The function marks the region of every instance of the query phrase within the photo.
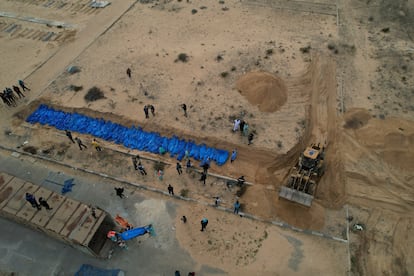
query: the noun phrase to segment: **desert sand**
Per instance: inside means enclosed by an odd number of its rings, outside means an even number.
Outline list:
[[[10,86],[23,78],[31,89],[16,107],[1,106],[2,146],[14,149],[26,141],[42,155],[66,164],[107,174],[165,190],[168,183],[173,183],[176,190],[199,202],[212,203],[214,195],[223,198],[222,206],[230,208],[237,197],[221,178],[209,177],[206,186],[201,185],[196,172],[179,177],[175,171],[175,158],[130,150],[107,141],[100,141],[105,151],[82,153],[62,133],[48,126],[29,125],[23,121],[42,103],[69,112],[76,112],[130,126],[137,125],[148,131],[155,131],[165,136],[175,136],[231,151],[236,147],[239,153],[236,162],[222,166],[212,165],[211,173],[231,178],[244,175],[251,184],[240,198],[245,212],[266,221],[282,221],[301,229],[318,231],[346,241],[342,242],[294,232],[264,223],[227,214],[201,204],[182,204],[180,213],[191,214],[193,227],[187,227],[176,220],[177,237],[181,245],[201,264],[214,265],[232,275],[414,275],[413,226],[414,175],[413,38],[412,24],[414,13],[414,4],[404,1],[341,1],[295,1],[112,1],[111,5],[101,9],[90,8],[87,1],[67,1],[66,5],[57,2],[20,0],[0,2],[0,10],[14,15],[0,18],[1,62],[0,82],[4,86]],[[289,170],[309,143],[326,144],[326,172],[319,184],[312,206],[307,208],[277,197],[280,186],[285,185]],[[247,138],[231,131],[234,118],[244,119],[255,134],[252,146],[247,144]],[[151,173],[146,177],[135,175],[129,154],[140,154]],[[198,229],[198,219],[205,215],[218,226],[202,237]],[[152,171],[153,159],[167,163],[164,181],[158,181]],[[94,85],[103,91],[105,98],[87,102],[84,97]],[[147,103],[156,106],[156,116],[145,119],[143,108]],[[304,261],[292,264],[286,255],[295,255],[299,245]],[[28,16],[45,19],[49,23],[36,23],[25,20]],[[67,72],[69,66],[78,66],[81,71],[73,74]],[[355,222],[364,226],[364,231],[352,231]],[[182,102],[188,106],[188,117],[184,117],[181,107]],[[89,144],[93,137],[84,136],[83,140]],[[126,68],[132,69],[131,79],[126,74]]]

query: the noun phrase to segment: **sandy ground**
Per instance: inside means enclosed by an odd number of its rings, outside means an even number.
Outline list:
[[[350,233],[350,271],[355,275],[409,275],[414,273],[413,252],[406,241],[412,236],[413,210],[414,127],[413,122],[413,33],[409,27],[413,14],[413,4],[396,0],[391,4],[375,1],[362,2],[347,0],[339,1],[337,6],[329,2],[239,1],[212,2],[138,1],[127,13],[122,13],[133,1],[114,1],[111,6],[101,10],[91,10],[80,1],[60,9],[56,6],[44,7],[45,2],[31,3],[22,0],[12,4],[9,0],[0,2],[0,9],[23,16],[28,15],[71,23],[74,27],[61,29],[19,20],[22,30],[31,29],[41,32],[51,28],[62,35],[53,41],[42,41],[22,33],[11,34],[6,31],[15,19],[1,18],[4,26],[0,34],[2,58],[0,82],[5,86],[24,76],[32,90],[17,108],[2,107],[2,126],[11,134],[2,138],[4,146],[15,147],[27,140],[40,151],[54,147],[44,155],[72,165],[95,170],[162,189],[171,182],[177,191],[187,190],[190,197],[206,202],[212,202],[212,196],[221,196],[225,207],[230,207],[236,198],[235,191],[227,189],[224,181],[211,177],[205,187],[200,184],[196,173],[178,177],[174,168],[174,159],[162,158],[168,165],[164,182],[157,181],[152,171],[146,178],[134,174],[130,157],[109,151],[115,149],[127,152],[125,148],[101,141],[106,151],[99,155],[95,152],[81,153],[60,132],[43,126],[29,127],[19,119],[10,117],[17,110],[22,120],[41,102],[69,111],[75,111],[129,125],[139,125],[145,130],[158,132],[167,136],[174,135],[230,150],[237,147],[239,155],[235,163],[212,167],[212,172],[230,177],[237,177],[243,173],[252,184],[240,199],[245,211],[265,219],[282,220],[297,227],[321,231],[346,239],[346,208],[352,217],[351,226],[357,222],[365,226],[364,231]],[[219,238],[209,237],[211,243],[199,241],[199,233],[179,231],[178,239],[191,255],[205,263],[222,262],[223,269],[233,274],[249,269],[266,273],[305,273],[306,268],[272,267],[270,260],[275,257],[273,245],[294,245],[296,241],[277,237],[264,226],[243,225],[247,230],[238,236],[235,232],[227,232]],[[278,199],[278,188],[285,183],[288,171],[308,143],[321,143],[327,146],[327,170],[319,185],[312,207],[306,208]],[[220,226],[213,230],[221,234],[238,222],[197,205],[192,211],[198,216],[208,214],[211,221],[219,220]],[[248,146],[246,138],[231,132],[233,118],[243,118],[256,134],[252,145]],[[104,91],[105,99],[87,103],[83,97],[93,85]],[[246,244],[230,259],[224,248],[234,248],[233,239],[246,240]],[[331,275],[344,274],[334,269],[347,261],[342,259],[324,271],[314,270],[315,274]],[[324,250],[313,237],[307,237],[304,247],[320,252]],[[152,103],[156,109],[156,116],[146,120],[142,107]],[[72,75],[64,71],[70,65],[80,66],[81,72]],[[259,247],[264,231],[273,242]],[[187,103],[189,116],[185,118],[179,106]],[[325,263],[324,254],[312,255],[316,262]],[[188,59],[185,63],[178,59],[179,54],[186,54]],[[75,92],[70,89],[71,85],[82,86],[82,90]],[[128,67],[132,69],[131,80],[125,73]],[[152,168],[153,161],[145,161],[146,168]],[[138,153],[159,160],[159,156]],[[88,143],[93,137],[82,137]]]

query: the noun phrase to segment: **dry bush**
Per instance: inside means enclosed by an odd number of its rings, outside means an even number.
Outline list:
[[[37,148],[33,146],[27,146],[23,148],[23,151],[33,154],[36,154],[37,152]]]
[[[184,63],[185,63],[189,60],[189,56],[185,53],[180,53],[177,58],[175,62],[180,61]]]
[[[97,101],[95,100],[103,99],[105,98],[104,93],[102,90],[95,86],[91,88],[90,88],[84,97],[84,99],[88,102]]]

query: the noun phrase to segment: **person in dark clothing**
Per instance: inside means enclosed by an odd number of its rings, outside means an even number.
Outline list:
[[[19,80],[18,82],[23,91],[29,90],[30,92],[30,90],[26,85],[23,80]]]
[[[184,116],[187,117],[187,107],[185,103],[184,102],[181,106],[184,112]]]
[[[177,161],[176,168],[176,169],[179,175],[183,174],[182,173],[182,167],[180,163],[178,162]]]
[[[240,176],[237,180],[237,185],[240,186],[240,187],[244,185],[245,181],[245,180],[244,176]]]
[[[153,105],[149,105],[149,108],[153,116],[155,116],[155,107]]]
[[[187,221],[187,219],[185,215],[183,215],[181,219],[183,222],[184,223],[188,222]]]
[[[96,210],[96,208],[94,207],[91,208],[91,213],[93,218],[97,219]]]
[[[26,97],[25,96],[17,86],[13,85],[13,89],[19,97],[20,98]]]
[[[34,195],[29,193],[26,193],[25,199],[31,204],[33,208],[38,208],[36,209],[41,210],[41,207],[37,201]]]
[[[138,170],[138,161],[136,157],[134,155],[132,158],[133,165],[135,170]]]
[[[3,101],[7,106],[11,106],[11,104],[7,97],[5,93],[3,92],[4,93],[0,93],[0,95]]]
[[[67,130],[65,130],[65,133],[68,138],[73,142],[71,143],[75,143],[75,142],[72,135],[71,131]]]
[[[186,173],[190,173],[189,172],[192,167],[192,164],[190,159],[188,159],[186,163]]]
[[[244,126],[246,124],[244,120],[240,120],[240,124],[239,125],[241,134],[243,134]]]
[[[76,137],[75,139],[81,151],[83,146],[86,150],[87,146],[83,144],[80,138]]]
[[[132,72],[130,68],[127,68],[126,73],[127,74],[129,78],[131,78],[131,74]]]
[[[148,109],[148,105],[145,105],[144,108],[145,118],[147,118],[148,120],[149,116]]]
[[[168,191],[170,195],[174,195],[173,187],[169,184],[167,190],[168,188]]]
[[[201,230],[199,231],[204,231],[205,230],[208,223],[208,219],[207,218],[203,218],[201,221]]]
[[[248,145],[252,144],[252,141],[254,137],[254,134],[252,133],[251,132],[248,136]]]
[[[199,181],[202,181],[205,186],[206,183],[207,173],[203,172],[201,175],[201,177]]]
[[[218,197],[215,197],[215,207],[218,207],[221,201],[220,197],[216,196]]]
[[[40,205],[44,207],[48,210],[52,210],[54,208],[51,208],[45,199],[42,198],[44,197],[40,197],[39,200]]]
[[[203,173],[207,174],[208,170],[210,166],[208,163],[204,163],[202,166],[203,170]]]
[[[6,88],[3,92],[5,95],[8,101],[14,106],[16,106],[17,105],[15,95],[14,97],[13,92],[10,88]]]
[[[125,196],[123,193],[124,191],[124,188],[120,187],[118,188],[114,188],[116,192],[116,195],[120,197],[121,199],[126,197]]]
[[[139,162],[138,167],[138,169],[142,176],[143,175],[147,175],[147,173],[144,167],[141,163],[142,162]]]

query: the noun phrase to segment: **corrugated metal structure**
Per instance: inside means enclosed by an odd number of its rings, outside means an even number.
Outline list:
[[[0,215],[11,220],[30,227],[45,233],[50,236],[63,241],[84,252],[102,258],[107,258],[112,246],[112,242],[106,238],[106,234],[109,230],[116,229],[115,223],[109,214],[98,208],[95,209],[95,217],[90,207],[85,204],[66,197],[34,184],[4,173],[0,173]],[[43,208],[39,210],[26,201],[25,197],[26,193],[32,194],[38,199],[42,196],[53,209],[49,210]]]

